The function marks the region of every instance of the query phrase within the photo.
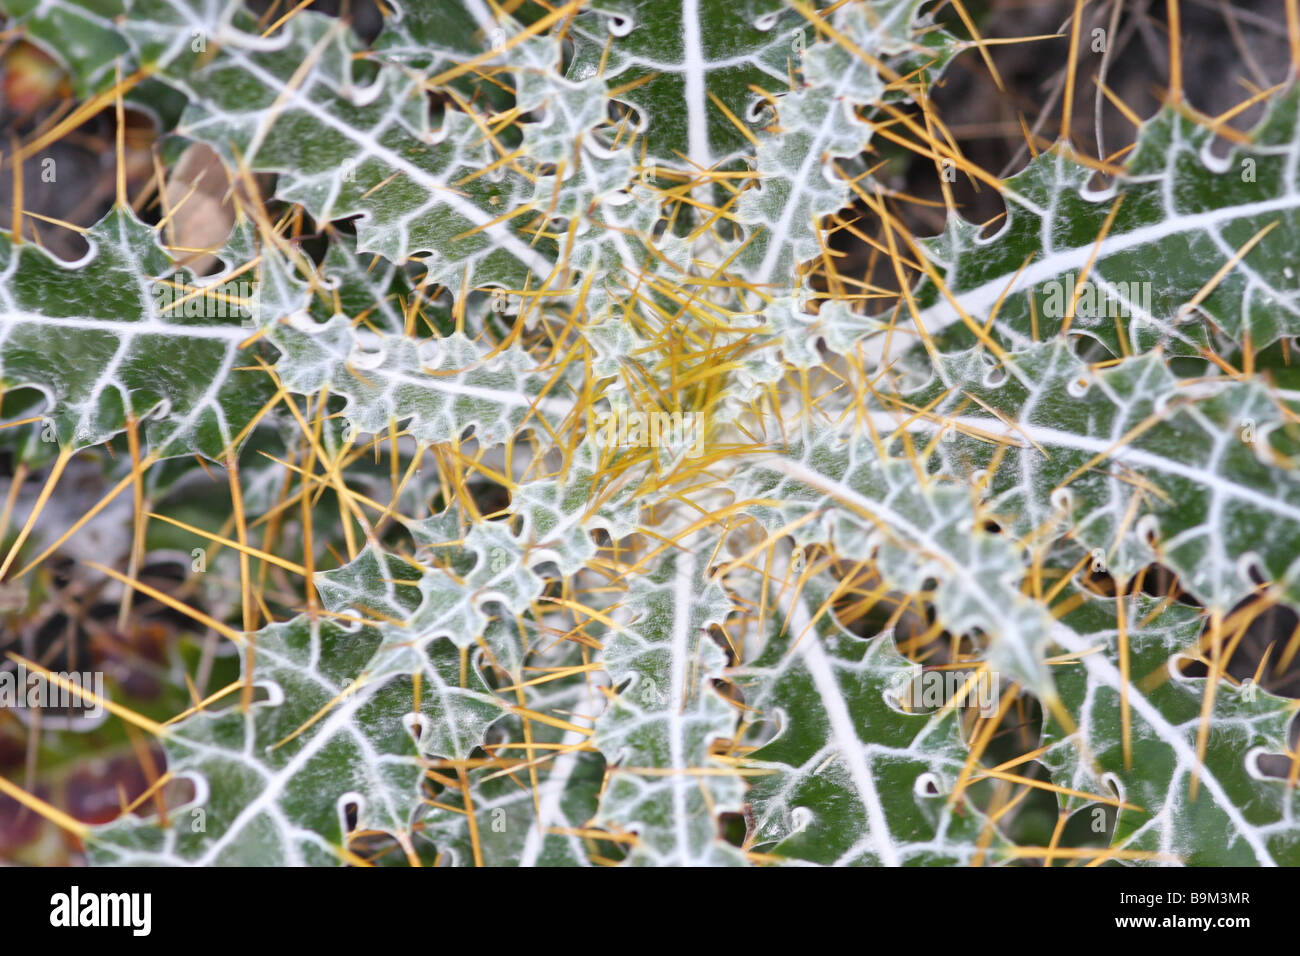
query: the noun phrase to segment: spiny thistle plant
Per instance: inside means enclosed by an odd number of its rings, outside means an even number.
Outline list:
[[[60,807],[54,785],[0,778],[5,796],[73,834],[92,864],[525,865],[1300,863],[1294,698],[1270,692],[1300,649],[1300,386],[1288,350],[1300,327],[1300,91],[1288,80],[1213,118],[1185,98],[1178,0],[1167,1],[1170,72],[1163,106],[1138,126],[1132,146],[1097,159],[1069,139],[1087,37],[1076,14],[1059,141],[1026,134],[1034,156],[1005,180],[965,158],[932,97],[958,53],[978,65],[992,46],[959,0],[396,0],[365,37],[346,14],[227,0],[0,0],[7,33],[66,70],[67,103],[9,147],[14,226],[0,240],[0,436],[9,455],[0,529],[6,667],[73,694],[65,724],[32,729],[34,763],[58,735],[74,755],[126,753],[141,776],[92,824]],[[99,115],[113,130],[117,201],[90,227],[24,210],[54,145]],[[930,169],[947,223],[938,235],[918,235],[892,166]],[[954,195],[958,181],[1001,196],[1006,215],[982,226],[965,218]],[[148,117],[161,134],[134,195],[130,117]],[[193,239],[202,203],[230,214],[217,239]],[[1287,621],[1263,654],[1245,655],[1263,619]],[[1277,12],[1300,63],[1300,14],[1289,0]],[[85,254],[57,256],[42,237],[77,231]],[[1256,106],[1264,118],[1245,134],[1229,121]],[[102,670],[102,690],[58,674]],[[160,632],[141,666],[140,633]]]

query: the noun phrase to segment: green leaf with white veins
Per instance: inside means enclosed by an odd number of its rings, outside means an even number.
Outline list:
[[[214,295],[190,294],[201,285],[186,271],[177,272],[154,232],[127,210],[117,206],[85,233],[91,251],[76,263],[63,263],[33,244],[15,245],[10,237],[0,234],[0,381],[7,389],[28,386],[40,389],[50,401],[46,414],[54,424],[62,447],[81,447],[102,443],[125,428],[128,414],[146,423],[152,451],[164,456],[198,452],[218,460],[270,395],[266,374],[242,368],[250,363],[239,345],[252,334],[237,302],[239,286],[225,285],[221,277],[201,280],[202,287],[214,287]],[[255,289],[253,272],[241,276]]]
[[[1170,675],[1170,657],[1194,652],[1204,623],[1192,609],[1140,595],[1126,599],[1131,680],[1126,692],[1131,720],[1131,762],[1125,763],[1114,600],[1085,595],[1083,603],[1062,619],[1062,644],[1079,659],[1058,669],[1057,682],[1063,702],[1078,724],[1069,734],[1049,714],[1042,733],[1046,751],[1038,758],[1052,773],[1054,783],[1086,792],[1112,793],[1138,809],[1121,809],[1111,847],[1157,855],[1157,861],[1203,866],[1296,865],[1300,862],[1300,837],[1293,822],[1300,803],[1286,780],[1263,777],[1257,761],[1261,755],[1287,753],[1288,726],[1297,711],[1295,701],[1276,697],[1253,685],[1220,683],[1211,712],[1203,760],[1198,751],[1205,680]],[[1148,690],[1148,674],[1164,680]],[[1064,805],[1076,808],[1081,801],[1070,797]]]
[[[481,444],[498,444],[514,434],[529,421],[543,420],[555,428],[573,408],[552,371],[535,368],[532,357],[516,345],[494,353],[459,334],[420,341],[401,335],[379,335],[357,327],[346,317],[338,314],[322,325],[302,314],[276,327],[268,337],[283,354],[275,369],[287,388],[309,395],[328,385],[330,392],[348,398],[344,413],[357,433],[385,433],[395,420],[420,441],[430,443],[453,441],[471,427]]]
[[[518,232],[528,217],[493,223],[527,199],[528,179],[506,164],[485,176],[480,173],[503,155],[471,117],[449,107],[435,123],[421,75],[393,65],[358,62],[359,42],[344,23],[313,12],[298,13],[271,38],[261,38],[256,22],[244,14],[233,15],[231,5],[192,10],[177,0],[136,0],[156,18],[147,26],[133,18],[144,60],[159,59],[163,79],[187,95],[189,105],[176,132],[211,145],[236,169],[236,156],[252,170],[278,173],[277,197],[301,204],[319,221],[356,217],[357,251],[378,253],[397,263],[417,253],[428,253],[429,282],[457,288],[491,285],[522,289],[528,271],[544,277],[553,269],[546,245]],[[215,50],[191,51],[189,43],[197,30]]]
[[[649,575],[635,578],[625,604],[633,621],[604,636],[600,659],[613,685],[622,689],[597,720],[593,742],[611,764],[595,822],[620,832],[635,831],[638,839],[628,858],[637,865],[738,865],[746,862],[743,853],[720,838],[717,813],[740,810],[743,790],[740,780],[722,763],[709,760],[710,744],[733,734],[738,711],[713,688],[712,679],[721,677],[727,660],[708,632],[709,626],[724,623],[732,604],[719,584],[702,576],[700,563],[688,550],[665,557]]]
[[[757,843],[779,841],[772,852],[780,856],[830,865],[964,864],[971,862],[984,821],[968,801],[957,810],[946,799],[966,760],[967,751],[952,713],[940,718],[904,712],[889,701],[890,692],[911,677],[915,666],[896,652],[890,632],[864,640],[848,633],[826,612],[814,622],[813,614],[828,597],[825,580],[808,579],[792,601],[787,591],[780,606],[782,630],[769,641],[755,662],[737,670],[735,678],[750,705],[778,727],[775,739],[753,753],[748,762],[772,774],[756,777],[748,797],[754,808]]]
[[[397,266],[379,257],[356,254],[349,239],[336,234],[320,267],[320,272],[327,294],[320,295],[312,302],[312,315],[322,322],[328,321],[337,311],[344,315],[363,318],[370,327],[387,334],[404,335],[407,323],[404,305],[414,293],[415,282],[407,267]],[[417,331],[449,335],[455,329],[449,308],[423,300],[421,305]]]
[[[1098,341],[1114,356],[1141,354],[1158,345],[1175,354],[1195,354],[1210,341],[1240,343],[1246,334],[1258,349],[1300,331],[1300,298],[1292,253],[1300,233],[1300,129],[1300,90],[1290,89],[1270,103],[1268,117],[1224,159],[1208,155],[1215,133],[1169,108],[1143,126],[1137,145],[1113,187],[1100,193],[1085,188],[1096,173],[1059,146],[1035,159],[1006,183],[1007,221],[993,238],[979,238],[980,227],[953,215],[943,236],[923,243],[952,300],[926,281],[918,288],[919,322],[947,350],[974,342],[957,308],[983,326],[997,310],[993,331],[1004,347],[1019,348],[1050,338],[1066,326],[1076,283],[1086,278],[1068,331]],[[1269,230],[1192,311],[1186,308],[1214,275],[1265,229]],[[896,337],[888,360],[909,343]],[[1100,240],[1107,217],[1119,205],[1106,237]]]
[[[1257,588],[1250,569],[1261,571],[1293,600],[1300,597],[1300,565],[1294,544],[1300,534],[1300,489],[1288,467],[1300,454],[1293,418],[1295,401],[1259,379],[1239,381],[1223,376],[1191,382],[1176,380],[1158,350],[1095,371],[1077,357],[1068,343],[1058,341],[1013,354],[1010,371],[994,370],[975,353],[951,357],[942,364],[949,386],[936,382],[907,397],[909,407],[927,407],[944,393],[949,394],[908,427],[932,433],[947,426],[936,448],[948,474],[965,479],[990,467],[996,455],[999,466],[987,480],[989,510],[1020,536],[1062,522],[1066,506],[1073,539],[1099,554],[1100,564],[1124,581],[1155,560],[1178,573],[1182,586],[1211,608],[1226,611]],[[905,411],[894,420],[897,425],[913,413]]]
[[[591,532],[604,529],[612,540],[620,540],[635,531],[640,505],[630,484],[609,492],[599,484],[600,470],[599,450],[595,441],[588,439],[579,444],[570,456],[561,476],[519,484],[514,495],[515,514],[522,520],[516,538],[529,554],[530,563],[553,563],[562,575],[576,574],[597,556]]]
[[[73,84],[79,95],[85,96],[101,90],[115,82],[115,62],[129,50],[114,21],[124,13],[124,0],[0,0],[0,13],[12,23],[23,23],[26,38],[53,52],[67,67]]]
[[[508,619],[526,612],[543,591],[543,573],[556,571],[565,576],[579,573],[596,555],[591,532],[601,528],[617,539],[633,531],[637,506],[624,491],[605,503],[593,495],[596,456],[591,442],[584,442],[576,451],[563,478],[525,482],[515,489],[517,528],[504,521],[468,520],[455,508],[425,520],[404,522],[428,568],[417,575],[422,602],[405,610],[389,603],[383,613],[405,619],[402,630],[393,634],[399,645],[445,636],[460,647],[469,647],[488,631],[498,609],[509,611]],[[332,590],[342,570],[322,575],[322,588]],[[365,589],[349,583],[350,594],[373,601]],[[508,648],[499,648],[498,653],[507,661],[517,656]],[[341,593],[333,599],[342,607],[350,597]],[[372,560],[382,560],[369,549]]]
[[[857,344],[871,332],[880,330],[881,324],[878,320],[856,314],[845,302],[833,301],[823,303],[815,315],[802,310],[801,303],[804,296],[776,298],[759,313],[763,335],[770,335],[772,345],[779,348],[784,361],[805,370],[823,363],[819,345],[836,355],[852,354]]]
[[[356,808],[356,827],[405,834],[419,805],[419,752],[408,725],[413,702],[411,679],[397,676],[371,683],[359,682],[381,638],[373,629],[349,628],[323,619],[313,623],[305,615],[290,623],[271,625],[256,634],[256,683],[268,695],[242,712],[236,694],[223,703],[226,710],[199,712],[170,727],[162,740],[170,773],[194,781],[197,796],[188,804],[171,809],[167,827],[129,815],[95,831],[88,845],[92,861],[102,865],[341,865],[348,804]]]
[[[828,544],[845,560],[873,561],[885,584],[906,594],[927,590],[926,581],[937,579],[933,597],[937,621],[955,635],[984,634],[988,642],[986,655],[992,667],[1040,694],[1051,695],[1052,682],[1044,658],[1054,621],[1045,607],[1020,591],[1027,556],[1024,547],[1008,536],[990,531],[969,487],[946,478],[923,476],[907,460],[883,458],[869,434],[841,437],[831,431],[790,443],[789,447],[758,459],[737,480],[737,500],[768,530],[790,528],[797,544]]]
[[[535,790],[529,784],[527,770],[508,776],[495,769],[473,770],[468,775],[473,792],[476,834],[471,833],[462,794],[454,789],[440,795],[437,806],[425,817],[420,839],[431,840],[453,865],[473,865],[476,835],[483,866],[590,866],[590,856],[577,832],[594,815],[604,767],[599,755],[574,749],[543,763]],[[533,739],[545,742],[553,735],[535,730]],[[519,729],[512,739],[523,739]],[[545,725],[533,724],[539,731]]]
[[[592,676],[586,672],[522,688],[530,711],[559,718],[562,727],[510,714],[493,726],[487,745],[490,751],[520,764],[507,773],[491,766],[466,772],[473,799],[473,821],[465,811],[464,793],[449,785],[422,818],[421,839],[431,840],[444,858],[456,865],[471,865],[478,857],[485,866],[557,866],[590,865],[590,856],[578,832],[594,817],[604,776],[604,760],[590,749],[587,728],[604,698],[591,681]],[[543,641],[532,621],[521,618],[523,629],[510,644],[529,653],[526,672],[520,663],[494,658],[494,664],[507,670],[516,686],[530,680],[537,670],[582,666],[586,652],[571,641]]]
[[[344,567],[316,574],[316,587],[325,608],[347,620],[362,618],[382,636],[364,670],[368,681],[382,680],[391,675],[421,675],[424,713],[433,719],[421,722],[421,751],[462,760],[481,742],[485,728],[503,712],[477,668],[463,672],[460,649],[472,641],[483,629],[467,640],[443,640],[444,633],[422,625],[424,620],[439,613],[445,605],[465,600],[470,594],[463,584],[439,570],[428,570],[370,546]]]
[[[755,111],[764,101],[750,89],[751,84],[766,90],[785,90],[797,56],[795,35],[812,33],[801,18],[776,0],[595,0],[585,4],[571,31],[577,46],[569,77],[580,81],[596,75],[603,62],[602,76],[613,86],[623,88],[616,98],[638,110],[648,159],[677,167],[685,156],[696,166],[707,169],[744,148],[747,139],[710,100],[710,92],[750,131],[762,123]]]
[[[1259,96],[1266,120],[1240,137],[1175,103],[1141,126],[1138,143],[1105,175],[1061,145],[1039,154],[1001,190],[1009,211],[990,236],[952,211],[940,237],[890,236],[902,263],[927,260],[919,281],[891,304],[862,264],[902,196],[873,178],[875,135],[906,116],[942,119],[925,99],[957,52],[974,48],[936,25],[967,19],[944,0],[612,0],[497,5],[491,0],[399,0],[355,22],[304,8],[236,0],[0,0],[9,27],[60,56],[80,94],[101,90],[119,73],[188,104],[159,156],[165,167],[188,141],[212,146],[229,169],[274,195],[244,189],[219,276],[196,280],[129,209],[116,209],[87,232],[88,255],[63,264],[34,244],[0,236],[0,446],[66,451],[112,442],[47,484],[27,455],[10,528],[23,527],[46,487],[50,505],[30,541],[73,526],[80,556],[143,510],[232,536],[226,483],[192,467],[190,454],[222,459],[253,416],[266,412],[238,461],[241,521],[270,556],[307,540],[313,570],[346,544],[351,561],[302,581],[256,570],[232,547],[176,592],[242,649],[198,693],[225,683],[235,662],[257,692],[244,708],[236,692],[157,730],[170,772],[194,784],[191,803],[91,829],[93,863],[320,864],[355,862],[354,826],[394,838],[376,860],[476,864],[995,864],[1080,858],[1207,864],[1300,863],[1295,795],[1271,768],[1288,760],[1296,705],[1237,679],[1270,672],[1247,656],[1276,638],[1269,667],[1292,651],[1276,633],[1260,641],[1251,611],[1300,609],[1300,377],[1282,341],[1299,332],[1300,91],[1286,86]],[[976,690],[989,722],[941,705],[900,700],[919,675],[967,667],[994,675]],[[218,288],[232,275],[256,283],[257,315],[162,306],[159,283]],[[194,532],[157,520],[128,573],[184,558]],[[122,431],[134,419],[165,466],[144,474],[136,507]],[[84,474],[117,489],[85,541],[75,526]],[[1050,832],[1053,821],[1119,804],[1114,835]],[[310,595],[312,613],[234,633],[250,585],[267,622]],[[291,465],[314,448],[328,458],[338,496]],[[1216,684],[1182,675],[1179,656],[1216,660]],[[1135,593],[1157,576],[1198,607]],[[890,177],[944,156],[889,155]],[[884,604],[899,612],[862,640],[845,623],[878,621]],[[39,443],[47,413],[61,441]]]
[[[516,106],[522,113],[539,115],[539,119],[521,125],[523,140],[521,148],[532,165],[553,168],[555,173],[538,177],[533,198],[537,208],[549,215],[570,218],[586,211],[600,197],[617,193],[629,185],[634,163],[633,150],[626,145],[616,148],[617,125],[610,120],[607,112],[608,94],[604,80],[596,76],[576,83],[558,74],[563,50],[553,38],[529,37],[516,44],[515,65]]]
[[[846,181],[856,173],[836,169],[834,164],[858,157],[868,146],[874,128],[856,112],[885,98],[886,80],[868,57],[886,61],[913,49],[912,27],[923,0],[888,0],[862,4],[843,4],[831,20],[841,39],[810,42],[800,59],[803,85],[776,98],[777,118],[774,130],[759,135],[755,163],[758,178],[736,203],[737,217],[753,235],[736,263],[739,273],[757,283],[786,283],[798,265],[821,254],[826,239],[820,233],[819,220],[848,206],[854,197]],[[956,49],[955,44],[933,54],[940,69]]]
[[[494,16],[492,8],[485,0],[440,0],[436,4],[424,0],[402,0],[386,4],[389,11],[383,31],[373,44],[373,49],[386,60],[431,74],[435,74],[455,65],[482,56],[506,35],[504,26]]]

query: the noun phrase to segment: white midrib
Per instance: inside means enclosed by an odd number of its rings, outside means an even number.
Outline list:
[[[250,822],[278,800],[288,782],[324,747],[333,740],[336,732],[346,727],[352,720],[356,712],[383,683],[376,682],[365,687],[342,702],[299,752],[283,767],[275,772],[265,789],[237,815],[226,831],[195,864],[199,866],[210,865]]]
[[[450,395],[456,395],[488,401],[502,406],[536,408],[558,415],[568,414],[572,407],[561,400],[548,398],[532,398],[525,394],[473,385],[434,375],[419,377],[400,371],[385,373],[383,380],[389,383],[401,383]],[[474,371],[470,368],[460,371],[464,373]]]
[[[791,608],[788,596],[783,602],[783,611],[789,623],[790,632],[796,636],[799,652],[812,678],[827,715],[833,742],[849,771],[850,777],[866,812],[870,841],[885,866],[898,866],[902,863],[889,835],[888,822],[862,746],[832,668],[817,634],[809,632],[810,617],[801,595]]]
[[[1218,804],[1238,833],[1248,842],[1262,866],[1277,866],[1264,840],[1253,826],[1243,818],[1239,809],[1231,800],[1221,784],[1207,766],[1202,765],[1195,750],[1184,737],[1143,695],[1137,687],[1129,682],[1127,695],[1130,707],[1152,728],[1160,739],[1170,747],[1184,767],[1199,768],[1199,780]],[[1103,655],[1090,653],[1094,642],[1090,638],[1082,637],[1066,626],[1058,624],[1053,627],[1053,639],[1068,651],[1078,655],[1091,677],[1118,693],[1123,683],[1119,670]],[[1169,799],[1177,799],[1171,793]]]
[[[708,122],[706,92],[706,61],[703,53],[699,6],[700,0],[683,0],[682,15],[683,69],[688,122],[688,147],[691,160],[704,170],[713,166],[708,134]]]
[[[85,331],[109,332],[122,336],[144,336],[153,335],[174,338],[203,339],[238,342],[248,338],[251,330],[240,326],[195,326],[166,324],[153,319],[137,322],[100,319],[88,316],[56,317],[23,311],[11,311],[0,314],[0,328],[15,327],[21,325],[53,332],[59,329],[75,329]]]
[[[439,199],[488,235],[534,272],[544,276],[552,271],[553,265],[520,239],[500,221],[488,227],[489,217],[472,204],[432,177],[424,170],[382,144],[371,134],[347,125],[320,108],[298,88],[287,104],[299,109],[359,145],[366,153],[381,160],[390,167],[401,171],[431,194],[436,194]],[[230,54],[241,67],[265,86],[277,88],[281,81],[260,68],[247,57],[232,49]],[[251,162],[251,154],[246,159]]]
[[[557,758],[545,784],[546,789],[537,813],[536,825],[530,827],[519,865],[526,868],[534,866],[544,846],[550,824],[559,816],[562,801],[567,792],[569,780],[577,767],[579,757],[577,749],[587,741],[588,734],[570,729],[564,733],[561,744],[569,748]],[[570,719],[591,720],[591,716],[578,711]]]
[[[809,182],[815,167],[819,167],[822,161],[823,146],[835,121],[840,119],[840,104],[844,88],[853,71],[846,71],[841,77],[833,95],[833,104],[827,111],[813,141],[813,147],[808,150],[795,177],[791,178],[792,190],[779,220],[768,239],[769,245],[759,269],[759,274],[764,282],[770,282],[775,268],[788,243],[787,236],[805,190],[805,184]],[[864,129],[864,141],[870,133]]]
[[[679,557],[674,580],[674,618],[670,652],[671,666],[669,696],[667,712],[671,766],[678,771],[671,776],[672,795],[676,837],[679,859],[690,860],[690,840],[687,815],[687,789],[693,784],[686,772],[688,768],[684,750],[684,731],[683,710],[685,706],[687,653],[689,643],[695,562],[684,555]]]
[[[1060,447],[1095,454],[1109,453],[1110,458],[1128,465],[1188,479],[1213,491],[1300,522],[1300,508],[1230,480],[1212,471],[1175,461],[1148,451],[1128,446],[1116,447],[1113,440],[1086,436],[1050,427],[976,416],[946,418],[942,424],[921,419],[907,423],[906,428],[933,432],[952,425],[1020,441],[1026,439],[1039,445]],[[899,428],[899,420],[888,412],[872,413],[873,424],[887,432]]]
[[[981,285],[953,296],[960,308],[977,320],[985,318],[996,304],[1005,297],[1070,272],[1079,272],[1095,254],[1098,266],[1113,255],[1163,240],[1182,233],[1211,230],[1219,225],[1237,220],[1300,208],[1300,193],[1289,193],[1279,198],[1192,214],[1178,215],[1124,234],[1108,236],[1104,241],[1054,252],[1025,268],[1017,278],[1014,274],[1001,275]],[[960,320],[960,314],[948,299],[943,299],[919,313],[919,322],[932,336]],[[910,345],[910,341],[899,344],[894,337],[882,337],[878,362],[887,364],[895,359]]]

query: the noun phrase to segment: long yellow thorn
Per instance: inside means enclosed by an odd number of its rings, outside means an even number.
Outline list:
[[[67,463],[75,452],[70,448],[64,448],[60,452],[25,524],[0,567],[0,580],[4,579],[5,575],[31,531],[49,499]]]
[[[0,793],[2,793],[82,840],[86,840],[90,832],[90,827],[61,810],[20,788],[4,777],[0,775]]]
[[[86,566],[90,567],[144,593],[167,606],[216,631],[242,647],[246,642],[245,635],[238,631],[200,611],[142,582],[134,581],[115,570],[94,562],[86,561]]]
[[[71,538],[79,529],[92,520],[123,491],[134,482],[134,474],[125,477],[88,510],[55,541],[13,576],[13,580],[20,579],[41,563]],[[141,469],[146,469],[158,460],[154,454],[150,454],[140,464]]]

